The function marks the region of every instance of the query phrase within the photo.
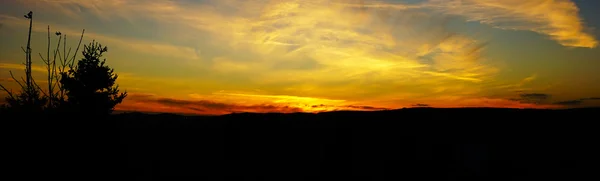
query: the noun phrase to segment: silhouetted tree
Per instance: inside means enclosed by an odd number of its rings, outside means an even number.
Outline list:
[[[121,103],[123,99],[127,96],[126,92],[120,93],[118,86],[114,83],[118,77],[111,68],[105,65],[106,59],[101,60],[103,53],[107,52],[107,47],[93,41],[88,45],[84,45],[83,53],[83,58],[77,62],[76,67],[71,67],[68,72],[61,73],[61,78],[60,82],[64,87],[68,100],[62,104],[70,110],[85,114],[89,116],[104,116],[109,115],[117,104]]]

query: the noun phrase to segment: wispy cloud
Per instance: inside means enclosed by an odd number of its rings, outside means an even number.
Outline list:
[[[543,93],[523,93],[518,95],[520,96],[517,98],[511,99],[517,101],[518,101],[522,103],[526,103],[539,104],[548,103],[548,102],[551,97],[551,95]]]
[[[473,21],[490,25],[496,28],[515,30],[533,31],[547,36],[564,46],[594,48],[598,46],[598,41],[591,32],[584,21],[579,15],[579,9],[575,3],[571,0],[425,0],[421,3],[406,4],[398,3],[388,3],[377,1],[364,1],[352,4],[345,3],[345,5],[352,7],[365,8],[383,8],[401,10],[424,9],[433,9],[446,14],[462,16],[468,21]]]
[[[600,97],[591,97],[587,98],[583,98],[572,100],[568,100],[556,102],[554,104],[566,106],[579,106],[587,102],[592,101],[596,101],[596,102],[600,101]]]
[[[74,14],[78,12],[89,12],[108,21],[112,19],[129,19],[152,18],[159,22],[176,26],[179,30],[189,28],[212,34],[212,41],[218,41],[223,45],[227,45],[229,49],[249,51],[257,56],[269,55],[268,62],[272,65],[289,61],[291,57],[313,60],[327,68],[324,72],[342,77],[357,76],[374,71],[381,72],[405,72],[418,71],[425,74],[474,81],[478,78],[463,78],[461,70],[468,69],[465,62],[475,58],[477,53],[471,46],[477,46],[476,41],[464,36],[452,36],[451,40],[438,43],[436,39],[447,37],[447,32],[439,32],[442,24],[427,28],[438,32],[420,32],[421,36],[402,39],[420,31],[399,28],[409,26],[416,26],[422,21],[437,21],[444,23],[439,18],[424,16],[404,16],[417,13],[392,13],[386,17],[380,16],[378,12],[360,13],[346,4],[312,0],[306,1],[209,1],[203,4],[172,1],[131,1],[111,0],[100,3],[93,1],[55,0],[35,3],[41,6],[45,3],[51,6],[58,6],[66,14]],[[437,60],[434,70],[428,70],[428,66],[415,57],[424,47]],[[445,69],[452,68],[454,76],[447,76],[448,72],[441,74],[431,74],[440,67]],[[157,52],[153,46],[132,46],[150,52]],[[242,63],[255,64],[251,59],[235,63],[238,67]],[[181,54],[188,55],[191,49],[184,52],[170,54]],[[334,21],[322,17],[336,17]],[[461,67],[448,67],[452,63]],[[260,66],[270,66],[261,61]],[[474,62],[469,66],[480,66]],[[231,9],[237,10],[231,15]],[[386,23],[393,19],[395,23]],[[181,33],[187,36],[191,33]]]
[[[430,107],[430,105],[421,103],[416,104],[412,105],[412,107]]]
[[[87,40],[95,39],[104,44],[109,44],[113,48],[125,49],[129,51],[134,51],[140,53],[158,55],[186,60],[187,59],[197,59],[195,49],[191,47],[179,46],[163,43],[124,37],[116,37],[109,35],[104,35],[88,30],[84,33],[84,38]],[[36,22],[31,31],[44,33],[48,31],[47,26],[50,25],[52,32],[59,31],[64,35],[68,35],[71,40],[78,39],[85,27],[83,26],[79,29],[75,29],[57,24],[45,22]],[[25,29],[29,25],[27,21],[17,17],[0,14],[0,23],[11,25],[12,28],[19,27]],[[76,45],[72,45],[74,49]]]
[[[591,34],[579,14],[579,9],[575,3],[570,0],[472,0],[429,0],[429,7],[433,7],[445,13],[464,16],[470,21],[475,21],[491,25],[497,28],[505,29],[522,30],[531,31],[546,35],[555,40],[564,46],[593,48],[597,47],[598,43],[597,39]]]
[[[0,63],[0,69],[11,69],[14,73],[14,70],[25,70],[25,66],[24,64],[6,63]],[[46,73],[47,71],[46,67],[41,66],[37,65],[32,65],[31,68],[32,71],[41,72]]]

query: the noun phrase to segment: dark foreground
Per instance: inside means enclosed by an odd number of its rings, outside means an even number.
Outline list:
[[[478,109],[406,109],[393,111],[371,112],[338,112],[315,114],[237,114],[215,117],[186,117],[168,114],[150,115],[135,113],[114,115],[107,122],[84,117],[78,120],[23,121],[16,125],[3,126],[9,130],[6,157],[12,160],[7,171],[16,175],[23,180],[34,178],[69,180],[90,180],[94,178],[112,180],[271,180],[285,181],[308,180],[482,180],[598,180],[598,115],[600,109],[544,110]]]

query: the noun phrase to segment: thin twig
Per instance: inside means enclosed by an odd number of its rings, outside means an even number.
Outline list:
[[[38,53],[40,57],[44,63],[48,64],[46,59],[44,59],[42,55],[40,54],[42,53]]]
[[[65,57],[70,57],[72,48],[73,47],[69,47],[68,51]]]
[[[59,51],[57,51],[58,53],[57,52],[58,59],[62,61],[63,59],[63,57]]]
[[[62,40],[62,36],[60,37],[59,38],[59,39],[57,47],[55,51],[55,57],[58,56],[58,59],[62,61],[62,57],[59,50],[60,50],[60,44]]]
[[[15,98],[12,93],[13,92],[9,90],[1,84],[0,85],[1,90],[2,89],[8,94],[11,99],[15,99]]]
[[[39,83],[38,85],[32,77],[31,81],[32,79],[32,84],[34,84],[40,91],[41,92],[45,95],[44,96],[48,97],[46,96],[48,96],[39,85]]]
[[[58,75],[56,72],[56,67],[55,69],[56,64],[57,56],[61,62],[59,63],[64,64],[61,59],[59,50],[62,39],[62,34],[58,33],[57,32],[58,38],[57,46],[56,48],[53,52],[53,57],[54,67],[53,69],[55,70],[54,75],[56,80],[57,80],[53,87],[55,87],[58,85],[59,90],[62,92],[62,88],[63,87],[59,84],[59,80]],[[62,72],[62,70],[59,66],[59,72]],[[60,96],[62,96],[62,93],[61,94]]]
[[[62,54],[65,58],[66,60],[68,56],[67,57],[66,51],[67,39],[67,35],[65,34],[63,42],[63,54]]]
[[[26,80],[22,77],[21,76],[21,81],[26,82]]]
[[[73,66],[76,56],[81,45],[82,40],[85,32],[85,29],[83,29],[82,32],[80,39],[78,43],[78,45],[75,51],[75,53],[74,53],[70,63],[71,63],[71,67]]]
[[[22,84],[23,83],[19,82],[19,80],[15,78],[12,72],[13,71],[9,71],[10,74],[12,79],[19,84],[22,89],[26,89],[25,88]]]

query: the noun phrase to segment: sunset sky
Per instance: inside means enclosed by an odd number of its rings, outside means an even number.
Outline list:
[[[28,20],[22,16],[30,11],[34,12],[32,41],[34,76],[42,85],[45,78],[45,70],[37,53],[46,53],[47,27],[67,35],[70,46],[75,47],[82,30],[85,29],[84,44],[94,40],[108,46],[107,63],[119,74],[118,85],[130,95],[117,109],[122,110],[207,114],[222,114],[234,112],[281,112],[345,110],[374,110],[421,106],[446,107],[568,108],[573,107],[600,106],[600,49],[598,45],[600,34],[600,1],[596,0],[1,0],[0,5],[0,83],[16,90],[18,86],[11,81],[9,70],[23,76],[25,56],[20,47],[26,45]],[[58,40],[53,36],[53,44]]]

